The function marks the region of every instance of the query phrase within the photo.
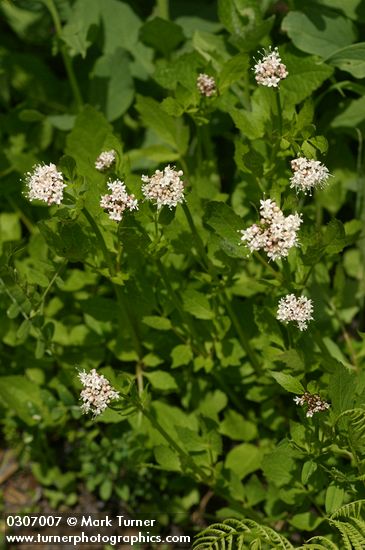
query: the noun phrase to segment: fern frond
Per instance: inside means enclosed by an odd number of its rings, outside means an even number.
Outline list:
[[[365,432],[365,408],[356,408],[354,409],[350,409],[340,414],[336,420],[336,424],[342,419],[347,418],[348,422],[347,429],[347,434],[350,438],[355,448],[358,449],[364,450]]]
[[[340,533],[342,538],[342,541],[344,545],[344,550],[353,550],[353,548],[346,529],[346,524],[340,521],[335,520],[331,520],[330,523],[336,527]]]
[[[269,527],[261,525],[254,521],[249,519],[240,520],[232,519],[228,519],[221,523],[215,523],[201,532],[196,538],[193,544],[193,550],[243,550],[248,548],[247,543],[250,549],[265,550],[263,549],[288,550],[294,550],[293,545],[284,537]],[[260,545],[264,542],[264,546]]]
[[[361,499],[344,505],[339,508],[330,516],[330,520],[338,518],[349,518],[354,517],[360,519],[365,515],[365,499]]]
[[[319,550],[340,550],[338,546],[333,542],[328,539],[327,537],[319,536],[315,536],[311,538],[304,544],[304,545],[297,549],[295,550],[309,550],[309,548],[312,548],[312,545],[315,544],[315,547]]]

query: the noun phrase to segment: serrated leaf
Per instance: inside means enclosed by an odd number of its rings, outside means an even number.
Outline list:
[[[169,471],[174,471],[178,472],[181,471],[181,466],[179,458],[176,453],[168,447],[163,445],[158,445],[160,446],[155,447],[153,451],[157,462],[164,470]]]
[[[321,86],[323,82],[333,74],[333,68],[325,63],[319,63],[317,58],[313,56],[303,56],[290,50],[286,52],[282,56],[288,70],[288,77],[281,82],[280,87],[280,94],[283,103],[284,109],[287,102],[297,104],[309,97],[315,90]]]
[[[235,214],[233,210],[225,203],[212,201],[207,204],[203,218],[204,224],[220,238],[220,245],[222,249],[228,256],[236,258],[239,257],[243,257],[244,253],[242,247],[240,244],[240,236],[238,231],[243,228],[243,224],[241,218]]]
[[[184,310],[186,311],[198,319],[207,320],[214,318],[214,313],[211,308],[208,298],[204,294],[193,289],[187,289],[182,295]]]
[[[182,119],[178,119],[167,114],[154,99],[142,96],[138,96],[137,99],[136,108],[140,115],[145,126],[152,129],[160,138],[173,147],[182,155],[185,153],[188,145],[189,137],[189,131],[188,127],[184,125]]]

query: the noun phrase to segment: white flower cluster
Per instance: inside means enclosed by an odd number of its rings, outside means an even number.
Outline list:
[[[101,196],[100,206],[107,211],[111,220],[117,221],[121,221],[125,210],[138,210],[138,202],[134,195],[128,195],[125,184],[119,180],[110,181],[106,184],[111,191],[110,194]]]
[[[110,151],[105,151],[100,154],[97,158],[95,162],[95,168],[99,171],[104,171],[108,169],[115,163],[116,159],[116,152],[113,150],[108,150]]]
[[[143,174],[141,178],[144,183],[142,187],[142,191],[146,199],[151,201],[157,205],[158,210],[163,206],[168,206],[170,209],[177,206],[177,204],[184,202],[184,182],[180,179],[183,175],[183,171],[176,171],[175,168],[169,165],[162,170],[156,170],[153,176],[149,177]]]
[[[312,315],[313,309],[313,305],[312,300],[303,296],[297,297],[293,294],[289,294],[279,300],[277,315],[277,320],[287,323],[291,321],[295,321],[299,329],[302,331],[307,329],[308,322],[313,319]]]
[[[197,77],[197,87],[200,93],[208,98],[216,93],[216,83],[214,77],[212,77],[206,74],[202,73]]]
[[[291,248],[298,245],[297,233],[302,222],[301,216],[297,213],[285,217],[283,213],[273,200],[260,200],[260,214],[261,216],[259,224],[255,224],[245,230],[240,230],[242,242],[246,243],[251,252],[260,250],[264,250],[270,259],[275,260],[288,256],[289,252]]]
[[[28,193],[27,195],[30,201],[36,200],[40,200],[45,202],[49,205],[62,203],[63,197],[63,190],[66,186],[64,182],[62,173],[57,171],[57,167],[52,163],[48,165],[41,164],[34,166],[33,171],[26,173],[26,184],[28,188]]]
[[[92,412],[96,416],[103,412],[111,401],[119,399],[119,393],[115,390],[104,376],[97,373],[95,369],[93,369],[88,373],[85,371],[80,372],[78,376],[84,388],[81,392],[80,397],[84,403],[81,406],[82,412],[86,414]]]
[[[255,64],[254,69],[256,82],[261,85],[268,87],[278,87],[279,83],[288,76],[288,72],[286,66],[282,63],[277,46],[272,51],[270,47],[268,52],[264,50],[262,59]]]
[[[297,190],[301,190],[306,194],[311,192],[314,187],[323,187],[326,185],[327,181],[330,176],[329,171],[326,166],[319,161],[308,159],[304,157],[300,157],[291,161],[291,167],[293,171],[293,175],[290,180],[291,182],[291,188],[295,187]]]
[[[313,413],[322,412],[330,408],[330,404],[321,399],[320,395],[314,394],[310,394],[309,392],[305,392],[301,397],[297,396],[294,398],[294,402],[298,405],[302,406],[307,403],[307,407],[306,417],[313,417]]]

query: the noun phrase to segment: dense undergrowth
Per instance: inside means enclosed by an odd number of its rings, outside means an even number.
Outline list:
[[[364,1],[226,0],[193,2],[158,0],[155,7],[142,0],[3,0],[0,4],[0,140],[1,212],[0,217],[0,389],[4,447],[14,448],[23,467],[31,470],[53,507],[76,505],[82,485],[106,503],[120,503],[131,512],[183,512],[184,524],[195,531],[216,522],[196,539],[196,548],[334,548],[359,549],[365,547],[364,492],[365,475],[364,272],[364,199],[365,43],[360,42],[365,23]],[[82,415],[80,374],[94,369],[105,377],[121,396],[95,417]],[[35,180],[34,166],[57,165],[61,200],[35,201],[43,176]],[[275,47],[288,74],[268,85],[256,78],[262,55],[276,55]],[[171,165],[166,181],[175,178],[174,197],[156,204],[146,190],[148,182],[161,192],[158,172]],[[108,215],[108,181],[126,182],[122,191],[138,209],[123,195],[112,220]],[[296,308],[285,309],[285,296],[305,297],[304,325],[296,324]],[[314,160],[320,160],[324,186],[306,188]],[[115,151],[111,167],[97,171],[95,160],[104,151]],[[303,174],[291,163],[295,158],[309,159]],[[213,78],[206,88],[196,83],[200,73]],[[246,230],[254,225],[261,241],[254,241]],[[193,511],[199,510],[199,521],[192,527]]]

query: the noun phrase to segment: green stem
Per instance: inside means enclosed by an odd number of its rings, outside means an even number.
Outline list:
[[[251,106],[250,89],[250,85],[249,70],[251,69],[248,69],[245,74],[244,79],[244,93],[243,100],[244,106],[246,110],[251,111]]]
[[[156,4],[158,16],[162,18],[163,19],[169,20],[169,0],[157,0],[157,4]]]
[[[193,219],[190,211],[186,202],[182,203],[183,210],[185,215],[191,231],[196,245],[197,250],[200,255],[202,263],[209,273],[210,271],[210,261],[207,254],[202,240],[198,232]]]
[[[210,477],[204,472],[205,471],[196,464],[189,454],[186,453],[166,431],[152,414],[144,407],[140,401],[136,400],[135,403],[136,406],[149,421],[154,428],[158,431],[167,442],[171,448],[175,450],[181,458],[183,462],[189,465],[191,469],[198,477],[202,481],[208,484],[210,483]]]
[[[141,359],[143,355],[143,351],[141,345],[137,327],[133,316],[131,313],[128,302],[121,287],[114,283],[112,283],[118,301],[119,311],[122,315],[124,315],[129,326],[135,350],[139,358]],[[105,261],[109,267],[109,271],[111,276],[115,275],[116,270],[112,256],[106,245],[104,238],[96,222],[86,208],[83,208],[82,211],[94,232],[104,256]],[[120,319],[121,327],[123,324]]]
[[[112,256],[106,245],[104,238],[98,226],[93,217],[85,207],[81,210],[93,230],[102,251],[106,263],[107,263],[111,276],[115,275],[116,270]]]
[[[35,227],[32,222],[25,214],[18,205],[17,205],[15,200],[10,196],[9,197],[8,195],[7,200],[16,213],[18,214],[20,219],[26,227],[31,235],[34,231]],[[0,173],[0,177],[1,179],[1,175]]]
[[[37,309],[37,311],[31,316],[34,317],[39,311],[42,315],[43,314],[44,302],[47,295],[57,278],[60,274],[63,269],[67,264],[67,261],[68,260],[64,259],[54,274],[43,294],[40,300],[40,304]]]
[[[271,272],[278,281],[282,282],[282,278],[281,274],[272,267],[259,253],[255,251],[253,254],[256,259],[267,269]]]
[[[280,92],[278,88],[276,91],[276,99],[278,114],[278,122],[279,136],[281,139],[282,135],[282,108],[280,98]]]
[[[72,65],[72,61],[67,51],[66,45],[62,43],[62,27],[61,22],[54,0],[43,0],[50,13],[56,29],[57,36],[60,42],[60,50],[63,60],[70,85],[75,101],[79,110],[83,107],[83,102],[81,94],[74,71]]]
[[[226,293],[222,291],[221,298],[223,303],[228,313],[230,318],[239,338],[241,344],[246,353],[257,372],[261,372],[261,366],[257,358],[256,354],[251,345],[249,340],[245,334],[233,308]]]
[[[225,307],[239,338],[240,343],[251,361],[253,366],[259,371],[261,368],[255,353],[251,346],[249,341],[246,336],[236,315],[224,290],[218,294],[219,298]],[[210,261],[205,249],[204,245],[199,235],[189,209],[186,203],[183,203],[183,209],[192,233],[199,253],[201,257],[202,263],[213,280],[219,285],[219,280],[212,270]]]

